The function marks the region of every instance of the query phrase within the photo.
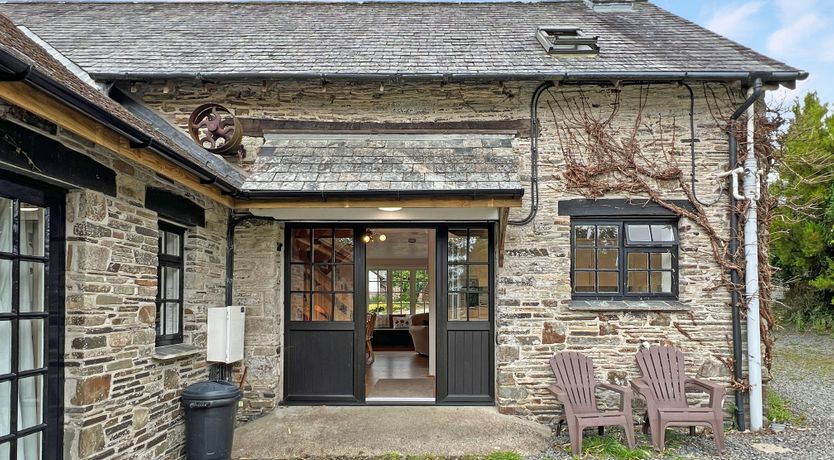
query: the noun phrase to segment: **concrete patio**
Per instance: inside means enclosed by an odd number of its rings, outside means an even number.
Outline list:
[[[330,457],[353,457],[376,456],[394,452],[406,455],[431,454],[449,456],[485,454],[498,450],[532,454],[546,450],[551,434],[549,427],[513,416],[500,415],[494,407],[428,407],[412,406],[386,407],[372,406],[350,407],[316,406],[280,407],[269,415],[236,429],[233,459],[276,459]]]

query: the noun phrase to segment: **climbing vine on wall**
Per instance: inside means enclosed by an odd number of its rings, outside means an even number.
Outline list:
[[[643,84],[629,90],[629,97],[636,94],[636,103],[623,104],[624,87],[579,86],[548,90],[542,99],[543,108],[550,112],[550,119],[545,121],[555,137],[557,151],[551,165],[561,169],[566,187],[588,198],[598,198],[610,193],[631,196],[636,201],[650,201],[697,225],[709,241],[710,249],[719,270],[717,280],[709,289],[737,290],[740,299],[745,299],[743,282],[733,284],[728,273],[738,269],[740,281],[744,279],[743,241],[739,241],[739,250],[732,258],[724,213],[707,212],[711,206],[727,206],[730,179],[698,176],[693,188],[692,173],[695,163],[690,156],[688,140],[690,135],[688,113],[668,115],[648,112],[647,107],[659,89],[665,97],[676,87]],[[768,259],[769,226],[775,201],[767,192],[767,187],[762,187],[758,218],[760,258],[760,304],[765,365],[770,368],[772,355],[771,270]],[[782,118],[771,112],[757,111],[755,152],[765,178],[780,151],[775,146]],[[704,85],[702,89],[708,110],[716,125],[709,130],[727,129],[730,115],[745,97],[737,87]],[[746,154],[746,123],[738,123],[739,165],[743,164]],[[740,200],[737,211],[740,215],[738,234],[743,236],[744,214],[748,202]],[[692,341],[700,341],[677,321],[673,326]],[[715,356],[732,370],[733,357]],[[708,203],[696,193],[704,193],[709,186],[713,189]],[[733,381],[734,387],[744,390],[748,387],[746,381]],[[674,200],[686,197],[691,206],[679,206]],[[681,86],[681,95],[688,99],[689,94]],[[698,325],[690,313],[689,322]],[[745,305],[741,305],[742,316],[746,311]]]

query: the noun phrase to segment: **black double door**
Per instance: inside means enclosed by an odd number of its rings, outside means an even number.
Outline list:
[[[288,225],[286,234],[285,295],[285,403],[364,403],[365,336],[367,284],[364,243],[360,239],[367,225]],[[436,230],[436,284],[437,376],[436,400],[437,404],[469,404],[492,403],[494,399],[494,275],[493,224],[477,225],[432,225]]]
[[[62,425],[63,375],[62,368],[64,327],[63,310],[64,288],[64,193],[33,181],[0,173],[0,459],[58,459],[62,457]]]

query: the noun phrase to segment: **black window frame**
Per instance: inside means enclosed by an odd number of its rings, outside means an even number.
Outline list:
[[[572,219],[570,229],[570,270],[571,298],[581,300],[679,300],[679,249],[680,241],[678,229],[678,219],[667,217],[646,218],[634,217],[624,217],[620,218],[582,218]],[[575,275],[577,271],[575,255],[577,250],[575,227],[584,225],[605,226],[618,226],[618,242],[616,247],[618,251],[618,265],[616,271],[618,275],[618,293],[582,292],[575,292]],[[670,293],[627,293],[628,259],[628,254],[635,252],[667,252],[671,253],[671,263],[672,289]],[[665,242],[633,242],[628,240],[626,233],[626,226],[635,225],[671,225],[675,241]],[[596,272],[600,271],[596,266],[593,270],[587,269],[579,269],[579,271],[591,271]],[[651,268],[636,271],[649,271],[649,284],[651,280]],[[595,245],[594,250],[598,249]]]
[[[42,458],[62,459],[63,443],[64,381],[65,290],[65,213],[66,191],[41,182],[0,171],[0,197],[12,200],[12,247],[10,252],[3,252],[1,258],[12,262],[11,311],[0,313],[0,319],[11,322],[10,353],[10,373],[0,375],[0,382],[10,384],[9,433],[0,436],[0,443],[8,445],[10,458],[18,458],[18,440],[40,432]],[[21,262],[38,262],[44,264],[44,287],[43,312],[20,312],[20,283],[19,268]],[[20,254],[20,235],[21,227],[20,208],[23,203],[45,208],[44,223],[44,251],[42,256]],[[19,371],[19,320],[43,319],[43,333],[42,367]],[[40,375],[42,380],[41,411],[41,423],[22,429],[18,429],[18,397],[19,379]]]
[[[156,320],[155,324],[156,330],[155,346],[159,347],[168,345],[181,344],[183,340],[184,320],[184,282],[185,262],[184,245],[186,229],[166,222],[160,221],[158,225],[158,265],[157,278],[158,284],[156,300]],[[173,302],[163,296],[163,267],[179,269],[179,286],[178,299],[172,300],[179,304],[178,313],[179,317],[177,332],[173,334],[163,334],[162,323],[162,316],[165,310],[163,305]],[[175,256],[164,253],[163,236],[165,232],[179,235],[179,256]]]
[[[357,294],[361,289],[357,288],[358,271],[357,250],[361,233],[354,226],[344,223],[326,224],[297,225],[288,230],[289,237],[288,248],[286,300],[288,307],[288,313],[287,320],[294,323],[331,324],[342,324],[355,322],[354,313],[357,307]],[[337,231],[351,231],[352,251],[350,261],[336,260],[336,238]],[[330,246],[332,250],[329,260],[316,260],[315,256],[316,238],[316,231],[329,231]],[[293,259],[294,232],[298,230],[310,232],[307,237],[309,252],[304,260],[297,260]],[[330,318],[325,320],[315,319],[313,308],[316,296],[326,296],[330,299]],[[297,319],[292,316],[294,312],[292,306],[293,295],[302,295],[309,304],[305,309],[309,308],[309,319]],[[349,319],[336,319],[337,297],[349,295],[353,303]],[[338,289],[336,272],[340,267],[345,268],[349,267],[353,277],[351,290]],[[315,279],[317,267],[330,267],[330,288],[319,288]],[[293,283],[293,267],[304,267],[304,278],[302,284],[303,289],[298,289]]]
[[[485,227],[466,225],[449,225],[446,230],[446,236],[445,269],[444,278],[446,297],[445,310],[442,314],[446,316],[446,322],[465,323],[475,322],[480,323],[490,322],[492,313],[491,304],[491,297],[493,280],[492,243],[491,230]],[[450,234],[457,231],[466,231],[466,245],[463,260],[450,261],[449,254]],[[472,253],[473,230],[487,233],[479,237],[486,241],[487,247],[487,257],[485,261],[472,261],[471,257]],[[449,318],[449,298],[453,293],[466,299],[466,317],[456,318]],[[488,282],[486,286],[473,286],[469,284],[472,279],[469,275],[471,267],[481,267],[487,269]],[[463,267],[467,284],[450,290],[449,277],[451,267]],[[487,296],[487,318],[471,318],[471,310],[474,306],[480,309],[480,298],[483,294]]]

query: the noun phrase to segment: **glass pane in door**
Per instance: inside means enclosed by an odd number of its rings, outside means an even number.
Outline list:
[[[0,259],[0,313],[6,313],[11,312],[12,294],[12,278],[11,274],[13,265],[11,260],[4,259]]]
[[[11,340],[12,322],[9,320],[0,320],[0,375],[11,373],[11,355],[12,351],[11,344]]]
[[[12,252],[12,246],[13,208],[13,200],[0,197],[0,252]]]
[[[19,346],[18,347],[18,371],[25,371],[44,367],[44,363],[43,359],[44,355],[43,319],[19,319],[18,323]]]
[[[318,228],[292,228],[290,235],[290,277],[289,281],[290,299],[290,321],[353,321],[354,267],[354,237],[352,229],[330,228]]]
[[[11,406],[11,381],[8,380],[4,381],[0,381],[0,437],[10,434],[10,425],[9,421],[11,420],[10,414]],[[1,459],[6,457],[0,456]]]
[[[18,440],[18,451],[17,456],[18,460],[40,460],[41,458],[42,432],[36,432]]]
[[[20,312],[42,312],[44,308],[44,263],[40,262],[24,261],[19,261],[19,283],[20,287],[19,300],[19,304]]]
[[[37,375],[18,379],[18,430],[20,431],[43,423],[43,376]]]
[[[25,203],[20,203],[20,253],[24,255],[43,256],[44,250],[46,209]]]

